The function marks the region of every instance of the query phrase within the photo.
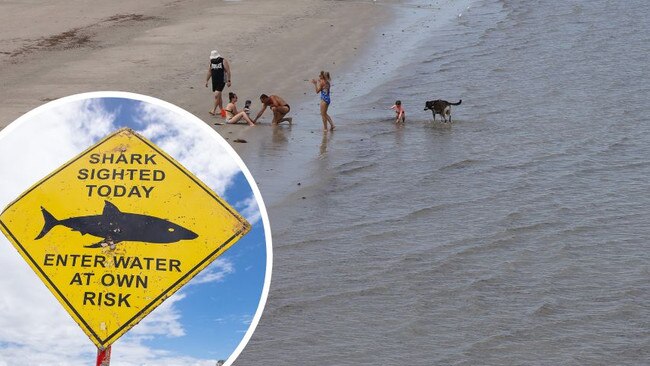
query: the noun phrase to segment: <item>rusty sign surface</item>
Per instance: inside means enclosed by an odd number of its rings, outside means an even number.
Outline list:
[[[250,230],[250,224],[220,197],[176,161],[151,142],[129,129],[121,129],[105,138],[34,185],[8,206],[0,215],[0,228],[30,266],[89,337],[100,349],[110,345],[226,250]]]

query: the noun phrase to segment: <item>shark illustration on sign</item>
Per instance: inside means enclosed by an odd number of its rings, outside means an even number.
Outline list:
[[[105,201],[105,205],[101,215],[74,217],[61,220],[57,219],[43,207],[41,208],[45,223],[35,240],[41,239],[54,227],[60,225],[67,227],[84,235],[89,234],[104,239],[100,242],[84,247],[89,248],[97,248],[109,246],[113,249],[116,244],[125,241],[165,244],[177,242],[181,240],[189,240],[197,238],[197,234],[190,230],[164,219],[146,215],[121,212],[116,206],[109,201]]]

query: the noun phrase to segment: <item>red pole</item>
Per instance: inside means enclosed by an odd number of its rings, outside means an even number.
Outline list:
[[[99,348],[98,347],[97,357],[97,361],[96,366],[109,366],[110,362],[111,346],[109,346],[103,349]]]

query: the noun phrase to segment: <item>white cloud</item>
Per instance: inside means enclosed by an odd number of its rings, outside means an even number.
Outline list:
[[[251,225],[255,225],[261,218],[261,214],[258,205],[257,201],[254,196],[250,196],[250,197],[236,204],[237,209],[248,221]]]
[[[95,349],[88,338],[5,238],[0,235],[0,293],[0,365],[76,365],[94,363]],[[116,129],[115,114],[103,110],[101,101],[93,99],[72,102],[41,110],[41,114],[33,114],[31,119],[14,128],[0,140],[0,209],[7,206],[10,202],[36,182],[87,148],[93,143]],[[208,185],[222,195],[239,169],[236,163],[223,148],[214,143],[214,136],[197,136],[190,122],[176,114],[147,103],[143,103],[142,121],[148,123],[142,134],[155,141],[160,147],[178,160]],[[145,365],[214,365],[217,360],[203,360],[177,355],[170,352],[146,346],[143,342],[159,336],[170,337],[184,337],[182,315],[176,305],[187,296],[179,292],[168,299],[118,342],[110,364],[118,366]],[[225,260],[217,260],[193,282],[197,284],[222,280],[224,276],[234,271],[233,264]]]
[[[221,281],[229,274],[234,273],[234,264],[230,260],[223,258],[218,258],[201,272],[193,279],[187,285],[194,285]]]
[[[130,339],[138,341],[145,339],[150,339],[156,335],[160,335],[170,337],[177,337],[184,336],[185,332],[180,321],[181,317],[180,312],[176,309],[175,304],[186,297],[186,295],[178,292],[167,299],[147,316],[140,323],[130,330],[126,339]]]
[[[3,138],[0,147],[0,203],[3,207],[35,183],[72,158],[79,154],[99,138],[103,137],[114,129],[114,115],[103,110],[100,103],[96,100],[86,100],[71,103],[61,106],[52,107],[33,117],[27,123],[23,123]]]

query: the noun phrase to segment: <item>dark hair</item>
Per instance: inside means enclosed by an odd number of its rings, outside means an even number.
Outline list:
[[[266,99],[269,97],[265,94],[261,94],[260,97],[260,99]]]
[[[326,71],[321,71],[320,74],[321,77],[324,77],[322,78],[328,81],[328,82],[331,81],[330,73]]]
[[[398,100],[394,103],[397,105],[401,105],[401,100]]]
[[[237,95],[233,92],[229,92],[229,99],[231,103],[233,100],[236,96]]]

